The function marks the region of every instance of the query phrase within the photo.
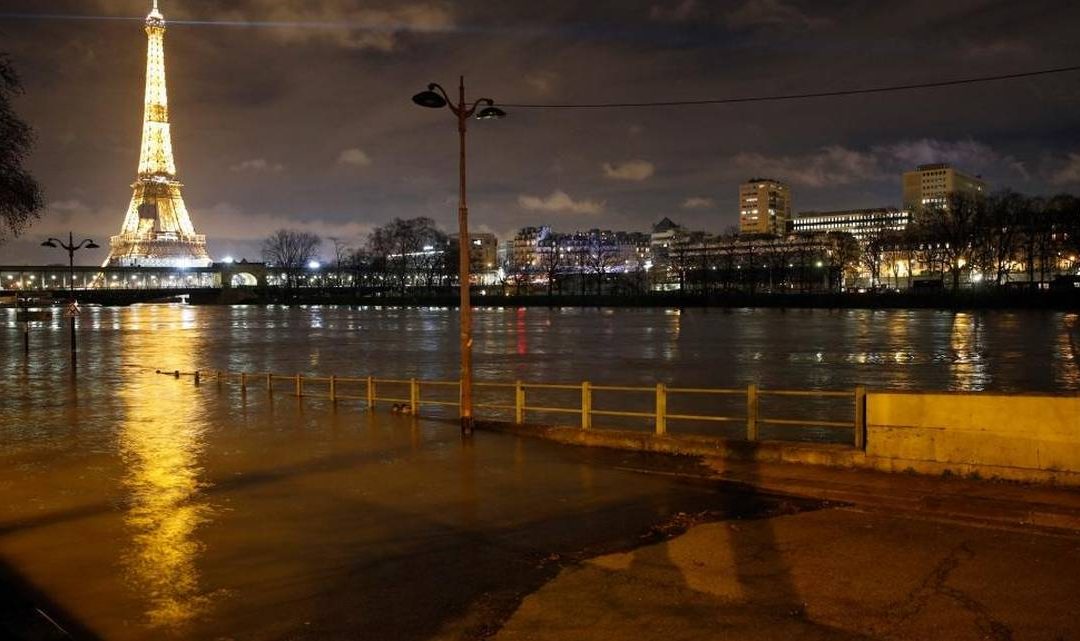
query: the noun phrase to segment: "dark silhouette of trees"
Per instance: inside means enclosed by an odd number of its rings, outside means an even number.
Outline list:
[[[318,257],[321,240],[318,236],[312,233],[288,229],[279,229],[263,241],[262,256],[267,263],[281,269],[286,275],[286,286],[291,287],[295,286],[297,278],[303,268],[311,261]]]
[[[42,190],[34,178],[23,168],[30,153],[34,140],[33,130],[15,114],[11,101],[12,97],[22,92],[20,80],[7,55],[0,54],[0,243],[11,237],[18,236],[30,223],[38,218],[45,201]]]

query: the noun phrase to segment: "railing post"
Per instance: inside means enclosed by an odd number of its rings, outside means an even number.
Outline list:
[[[219,388],[221,387],[222,379],[222,373],[220,370],[216,370],[216,383]]]
[[[266,383],[267,387],[268,395],[272,396],[273,392],[273,374],[269,372],[266,375]]]
[[[194,383],[196,386],[200,385],[200,374],[199,370],[195,370],[194,375]]]
[[[369,410],[374,410],[376,403],[376,394],[375,381],[373,377],[369,376],[367,379],[367,401]]]
[[[864,450],[866,446],[866,391],[864,386],[856,386],[854,395],[855,399],[855,403],[854,444],[857,449]]]
[[[246,394],[247,388],[247,381],[245,372],[240,372],[240,385],[242,394]]]
[[[410,414],[415,415],[419,412],[420,387],[416,378],[410,378]]]
[[[747,388],[747,440],[752,441],[758,440],[758,411],[759,407],[758,398],[758,388],[756,384],[750,383]]]
[[[303,397],[303,380],[301,374],[297,374],[295,378],[295,393],[296,397]]]
[[[581,425],[582,429],[591,429],[592,398],[591,385],[588,381],[582,383],[581,408]]]
[[[522,382],[519,380],[515,382],[515,424],[520,425],[524,424],[525,404],[525,391]]]
[[[329,381],[329,399],[332,403],[336,403],[336,376],[331,375]]]
[[[661,436],[665,435],[667,431],[666,424],[667,400],[667,393],[665,384],[659,382],[656,387],[656,399],[655,403],[656,423],[656,435]]]

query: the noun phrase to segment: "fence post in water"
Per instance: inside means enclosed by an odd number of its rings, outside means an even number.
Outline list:
[[[240,385],[242,394],[246,394],[247,388],[246,373],[241,371],[240,376]]]
[[[197,387],[200,383],[200,374],[199,370],[195,370],[194,375],[194,383]]]
[[[747,388],[747,432],[746,436],[747,440],[752,441],[758,440],[758,388],[756,384],[750,383]]]
[[[520,425],[524,424],[525,392],[522,382],[519,380],[515,382],[515,424]]]
[[[273,390],[273,374],[268,372],[266,375],[266,382],[268,394],[272,396]]]
[[[297,374],[295,378],[295,394],[298,398],[303,396],[303,380],[301,374]]]
[[[582,383],[581,414],[581,423],[582,429],[591,429],[592,396],[591,384],[587,381]]]
[[[667,431],[666,424],[667,401],[666,386],[662,383],[658,383],[656,387],[656,399],[655,403],[656,425],[656,435],[661,436],[665,435]]]
[[[222,383],[222,371],[217,369],[216,374],[216,382],[218,387],[220,388]]]
[[[410,382],[410,414],[415,415],[419,412],[420,389],[417,379],[411,377]]]
[[[376,403],[376,394],[375,381],[373,377],[369,376],[367,379],[367,401],[369,410],[374,410]]]
[[[329,399],[332,403],[336,403],[336,376],[331,374],[329,381]]]
[[[866,445],[866,391],[864,386],[856,386],[854,395],[855,401],[855,425],[854,444],[857,449],[864,450]]]

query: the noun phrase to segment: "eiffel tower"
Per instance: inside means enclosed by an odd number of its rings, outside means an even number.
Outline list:
[[[144,123],[137,179],[133,185],[133,196],[119,235],[111,237],[111,250],[104,266],[191,267],[205,267],[212,263],[207,251],[205,236],[196,233],[181,195],[182,184],[177,179],[169,125],[164,57],[165,20],[158,8],[158,1],[154,0],[152,9],[145,20],[148,43]]]

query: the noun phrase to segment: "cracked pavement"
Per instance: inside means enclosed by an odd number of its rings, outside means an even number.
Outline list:
[[[1080,534],[1031,530],[1020,532],[984,523],[960,523],[839,507],[744,521],[725,521],[696,525],[676,538],[628,552],[601,556],[564,568],[556,578],[526,598],[494,638],[503,641],[662,639],[669,641],[716,639],[845,639],[999,641],[1027,639],[1053,641],[1080,638],[1080,624],[1075,597],[1080,590]]]

